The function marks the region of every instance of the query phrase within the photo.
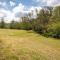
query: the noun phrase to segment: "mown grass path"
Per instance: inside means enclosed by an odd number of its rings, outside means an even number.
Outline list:
[[[14,30],[4,29],[0,29],[0,60],[60,60],[60,39],[48,38],[42,36],[32,31],[18,30]]]

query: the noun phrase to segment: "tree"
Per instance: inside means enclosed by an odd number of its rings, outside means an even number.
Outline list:
[[[5,23],[3,18],[1,19],[0,28],[5,28]]]
[[[31,24],[31,19],[30,21],[28,16],[24,16],[23,18],[22,16],[22,22],[20,24],[21,29],[27,30],[31,30],[32,29]]]
[[[41,11],[40,9],[39,15],[38,13],[36,20],[35,18],[34,23],[35,27],[34,25],[34,30],[40,33],[45,33],[47,25],[49,21],[49,11],[47,10],[42,9]]]
[[[10,25],[10,29],[20,29],[19,23],[13,20],[14,21],[11,21]]]
[[[48,31],[49,35],[56,38],[60,38],[60,6],[58,6],[54,8],[52,14],[48,27]]]

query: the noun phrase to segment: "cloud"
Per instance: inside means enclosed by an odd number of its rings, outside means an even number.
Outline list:
[[[13,7],[13,11],[14,13],[23,12],[24,8],[24,6],[21,2],[19,5],[14,8]]]
[[[31,6],[29,10],[29,12],[32,12],[33,10],[33,15],[35,18],[37,14],[36,15],[36,10],[37,8],[37,13],[42,9],[42,7],[38,6],[37,7]]]
[[[10,1],[10,6],[14,6],[15,4],[15,2]]]
[[[0,2],[1,7],[2,6],[6,6],[6,2]]]
[[[20,3],[15,7],[11,9],[13,10],[9,10],[2,8],[0,8],[0,18],[4,17],[5,22],[7,22],[7,23],[12,21],[13,20],[18,21],[22,15],[23,17],[24,15],[30,13],[28,12],[32,12],[33,9],[33,15],[36,16],[36,8],[38,11],[42,8],[38,6],[37,7],[31,6],[29,8],[25,6],[21,3]],[[16,15],[20,15],[21,16],[16,16]]]
[[[4,13],[2,12],[0,12],[0,18],[3,17],[4,17]]]
[[[47,6],[55,6],[60,5],[60,0],[43,0],[43,2],[46,2]]]
[[[18,12],[23,12],[24,10],[24,5],[20,3],[20,4],[13,8],[11,12],[11,10],[7,10],[3,8],[0,8],[0,18],[4,18],[5,22],[11,22],[13,20],[18,21],[19,18],[20,20],[20,17],[16,17],[16,14],[20,13]],[[11,6],[12,6],[12,5],[11,4]]]
[[[9,10],[1,9],[0,10],[0,14],[1,12],[0,17],[4,18],[4,19],[6,22],[10,22],[13,18],[15,18],[14,14],[10,11]],[[6,20],[7,20],[8,21],[6,21]]]
[[[60,5],[60,0],[32,0],[38,3],[42,3],[48,6],[55,6]]]

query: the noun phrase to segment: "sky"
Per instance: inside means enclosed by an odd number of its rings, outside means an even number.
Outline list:
[[[27,14],[33,10],[34,15],[36,15],[35,9],[39,10],[42,9],[43,6],[55,6],[60,5],[60,0],[0,0],[0,19],[3,18],[5,18],[3,19],[7,22],[9,22],[13,20],[17,21],[21,19],[19,18],[23,16],[26,14]]]

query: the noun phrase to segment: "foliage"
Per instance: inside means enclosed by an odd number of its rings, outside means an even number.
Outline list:
[[[3,18],[2,17],[0,24],[0,28],[5,28],[5,23]]]
[[[12,20],[10,24],[6,24],[2,18],[0,25],[0,28],[4,28],[17,29],[30,30],[34,30],[35,32],[39,32],[38,33],[48,37],[51,36],[51,37],[60,38],[60,6],[58,6],[53,8],[51,7],[42,8],[39,12],[39,14],[36,8],[36,14],[37,14],[36,18],[31,18],[33,17],[33,13],[30,13],[26,15],[21,18],[23,20],[21,22],[17,22],[13,20],[13,22]],[[7,25],[8,25],[8,26],[7,27]]]

